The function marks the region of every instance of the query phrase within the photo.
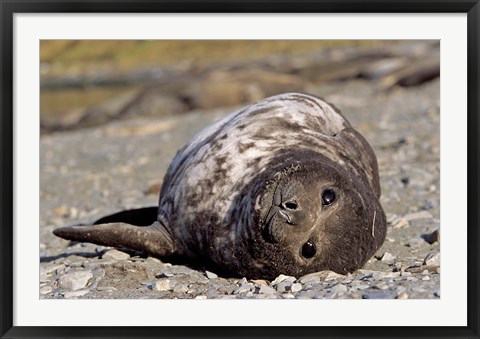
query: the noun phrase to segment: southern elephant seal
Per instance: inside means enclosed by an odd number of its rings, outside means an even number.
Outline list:
[[[268,98],[234,112],[198,133],[178,152],[166,173],[161,191],[156,221],[150,226],[140,227],[122,222],[105,223],[101,225],[65,227],[53,231],[57,236],[67,239],[146,251],[153,256],[164,258],[174,255],[212,264],[219,269],[235,275],[253,278],[272,278],[282,274],[298,276],[326,269],[345,274],[363,266],[384,241],[386,232],[386,216],[379,202],[380,192],[377,161],[372,148],[334,106],[317,97],[296,93],[288,93]]]

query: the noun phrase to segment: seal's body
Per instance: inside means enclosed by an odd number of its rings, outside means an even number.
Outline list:
[[[380,191],[376,158],[371,148],[362,136],[356,132],[336,108],[317,97],[295,93],[289,93],[268,98],[231,114],[198,133],[177,153],[165,176],[159,200],[158,221],[149,227],[137,227],[125,224],[109,224],[58,229],[54,233],[64,238],[144,250],[161,257],[175,254],[212,263],[220,268],[241,276],[271,278],[279,274],[300,275],[326,269],[347,273],[363,266],[384,241],[386,229],[385,215],[379,202]]]

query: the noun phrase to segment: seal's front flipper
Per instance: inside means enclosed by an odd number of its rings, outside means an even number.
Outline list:
[[[113,223],[101,224],[90,226],[76,226],[59,228],[53,231],[55,235],[64,239],[82,242],[88,242],[106,246],[131,248],[135,250],[144,251],[156,257],[166,257],[172,255],[175,251],[175,247],[171,236],[162,223],[155,221],[152,225],[145,227],[140,227],[124,223]]]

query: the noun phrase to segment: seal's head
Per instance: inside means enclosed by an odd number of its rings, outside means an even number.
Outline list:
[[[250,241],[249,250],[253,265],[249,265],[249,276],[255,276],[258,269],[258,276],[269,276],[274,277],[281,273],[296,276],[323,270],[331,270],[343,274],[350,272],[362,267],[384,241],[386,232],[386,218],[376,195],[366,180],[361,180],[327,158],[317,155],[310,158],[300,158],[281,165],[273,176],[268,180],[259,177],[260,181],[268,183],[258,190],[255,208],[257,221],[252,232],[254,241]]]

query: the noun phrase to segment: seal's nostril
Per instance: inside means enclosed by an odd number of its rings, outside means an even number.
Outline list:
[[[298,204],[297,203],[293,201],[289,201],[284,204],[284,206],[286,209],[295,210],[298,208]]]
[[[315,244],[311,241],[307,241],[302,247],[301,252],[302,256],[308,259],[313,257],[316,253],[316,249]]]

